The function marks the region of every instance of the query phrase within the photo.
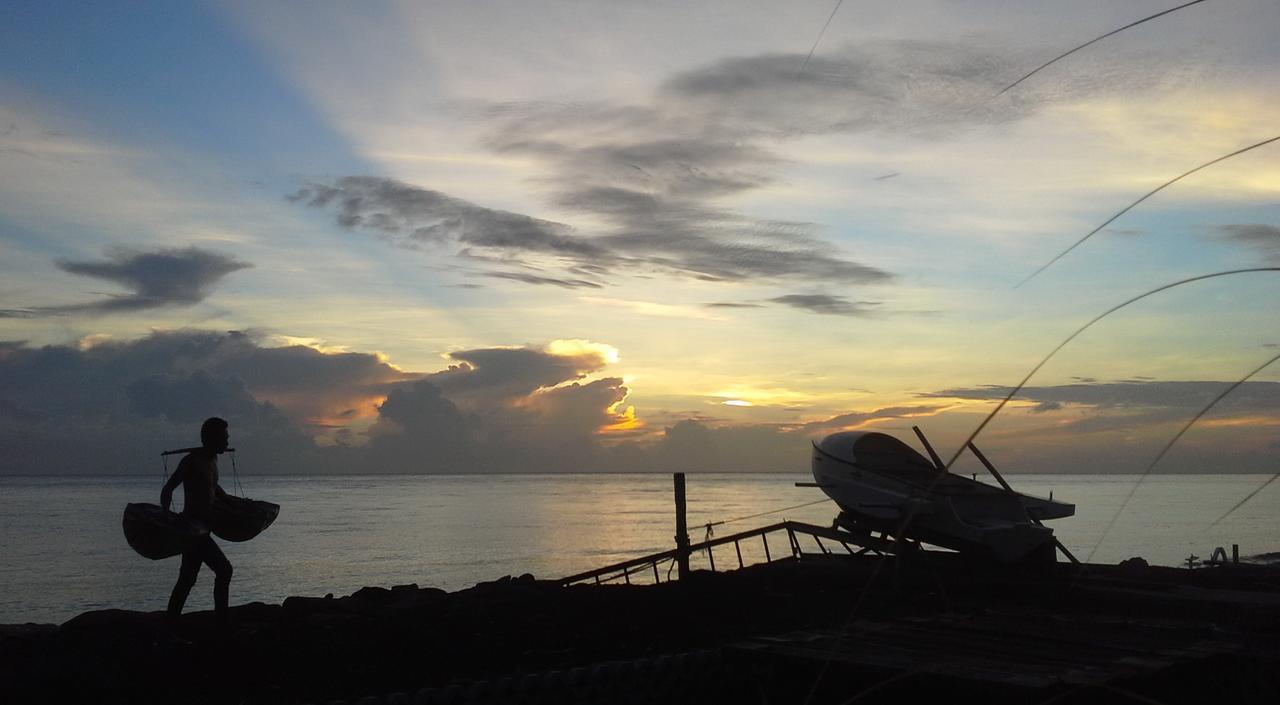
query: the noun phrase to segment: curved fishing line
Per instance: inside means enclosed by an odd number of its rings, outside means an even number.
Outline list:
[[[1094,235],[1123,215],[1150,197],[1169,186],[1194,173],[1225,160],[1271,143],[1280,140],[1280,135],[1238,150],[1200,165],[1164,183],[1136,200],[1115,214],[1040,267],[1013,287],[1019,288],[1037,276]]]
[[[1278,472],[1270,478],[1240,501],[1225,513],[1208,526],[1206,530],[1214,528],[1219,523],[1224,520],[1277,479],[1280,478],[1280,472]]]
[[[842,4],[843,0],[838,0],[819,33],[814,43],[808,53],[797,74],[797,78],[801,77],[804,73],[817,48],[822,40],[824,35]]]
[[[1265,272],[1280,272],[1280,267],[1260,267],[1232,270],[1191,277],[1158,287],[1131,298],[1113,307],[1093,318],[1074,332],[1059,344],[1032,369],[999,403],[959,447],[943,468],[948,470],[968,446],[982,431],[995,416],[1025,386],[1027,382],[1065,346],[1093,325],[1115,312],[1131,304],[1158,293],[1187,284],[1208,279],[1246,273]]]
[[[1101,536],[1086,559],[1086,563],[1090,562],[1096,552],[1104,542],[1120,516],[1123,512],[1141,484],[1165,455],[1188,430],[1224,398],[1255,375],[1273,363],[1280,359],[1280,354],[1277,354],[1222,391],[1181,428],[1168,442],[1140,475],[1104,529]]]
[[[1121,32],[1136,26],[1184,8],[1204,2],[1206,0],[1192,0],[1192,1],[1163,11],[1135,21],[1097,37],[1068,51],[1053,58],[1024,75],[995,94],[993,98],[1002,95],[1037,73],[1064,58],[1095,43]]]
[[[924,490],[924,497],[928,497],[933,489],[967,447],[973,442],[995,416],[1026,384],[1037,372],[1065,346],[1093,325],[1115,312],[1131,304],[1158,293],[1183,285],[1208,279],[1246,273],[1263,272],[1280,272],[1280,267],[1260,267],[1225,271],[1192,277],[1161,286],[1133,297],[1111,308],[1095,317],[1075,331],[1058,345],[1044,358],[1009,392],[968,437],[945,464],[943,468]],[[886,561],[880,561],[860,592],[845,621],[846,626],[852,623]],[[895,541],[903,541],[907,530],[920,509],[920,504],[913,504],[894,533]],[[811,701],[830,663],[828,658],[820,670],[805,702],[806,705]],[[1083,575],[1084,569],[1083,563],[1076,579]]]

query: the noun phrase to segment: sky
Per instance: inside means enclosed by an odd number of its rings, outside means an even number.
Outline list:
[[[1214,272],[1280,267],[1280,141],[1203,168],[1143,200],[1029,281],[1030,274],[1153,189],[1195,167],[1280,134],[1280,5],[1270,0],[1207,0],[1108,37],[1000,91],[1042,63],[1099,35],[1178,4],[1166,1],[766,2],[141,2],[125,4],[14,1],[0,16],[0,474],[154,472],[159,450],[194,444],[203,417],[226,417],[235,447],[259,472],[805,471],[810,441],[847,428],[886,431],[913,443],[916,424],[948,456],[1014,386],[1063,340],[1101,313],[1156,287]],[[1256,271],[1190,282],[1124,307],[1071,339],[976,439],[1003,472],[1144,472],[1165,444],[1216,397],[1280,352],[1280,271]],[[1280,471],[1280,363],[1261,369],[1222,399],[1161,459],[1154,472]]]

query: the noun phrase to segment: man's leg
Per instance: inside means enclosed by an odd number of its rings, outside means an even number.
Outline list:
[[[196,581],[202,560],[203,553],[198,545],[182,553],[182,558],[179,576],[174,586],[168,603],[167,614],[171,621],[176,621],[180,615],[186,600],[192,587]]]
[[[225,628],[229,623],[229,587],[233,572],[233,567],[212,538],[208,537],[201,547],[201,559],[215,572],[214,597],[216,618],[219,625]]]

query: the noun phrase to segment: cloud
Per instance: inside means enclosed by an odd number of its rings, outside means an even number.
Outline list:
[[[580,300],[601,305],[621,307],[639,315],[674,318],[686,318],[708,320],[723,320],[723,318],[705,310],[706,307],[700,307],[672,304],[667,304],[650,301],[621,299],[595,296],[581,296]]]
[[[1070,404],[1112,409],[1169,409],[1194,412],[1202,408],[1225,390],[1231,383],[1218,381],[1131,381],[1085,383],[1040,387],[1024,387],[1015,398],[1039,403],[1037,410],[1042,412]],[[1238,387],[1215,407],[1223,410],[1269,412],[1280,409],[1280,382],[1248,381]],[[1001,386],[947,389],[918,395],[923,397],[986,400],[1002,400],[1011,388]]]
[[[780,427],[765,425],[715,427],[698,420],[686,419],[667,427],[653,451],[655,466],[664,470],[703,472],[792,472],[806,468],[810,442],[804,435],[790,432]]]
[[[1262,253],[1267,261],[1273,263],[1280,262],[1280,226],[1256,224],[1231,224],[1221,225],[1216,228],[1221,235],[1232,242],[1250,247]]]
[[[132,291],[126,295],[115,295],[103,300],[80,304],[1,310],[0,317],[33,317],[67,315],[99,315],[134,312],[159,308],[195,305],[208,297],[215,286],[230,273],[252,266],[235,258],[194,247],[182,249],[164,249],[148,252],[119,249],[109,252],[106,261],[58,261],[57,266],[68,273],[110,281]]]
[[[706,208],[694,202],[591,186],[583,193],[562,193],[562,203],[575,204],[612,222],[605,232],[587,237],[568,225],[482,207],[440,192],[378,177],[344,177],[331,184],[312,183],[288,198],[314,207],[332,209],[339,226],[366,231],[400,244],[454,246],[453,253],[482,261],[488,257],[503,257],[505,262],[522,263],[522,257],[549,256],[564,269],[603,276],[621,271],[674,273],[709,281],[796,278],[844,283],[886,282],[892,277],[884,270],[832,256],[835,247],[812,238],[813,225],[755,220]],[[585,280],[491,271],[486,275],[534,284],[553,284],[570,288],[600,286]],[[698,194],[718,190],[707,182],[724,180],[707,174],[702,167],[688,166]],[[642,158],[644,164],[657,158],[640,149],[638,154],[614,154],[619,159]],[[657,153],[673,152],[679,147],[667,145]],[[649,173],[636,163],[628,166]],[[540,153],[551,149],[540,144]]]
[[[585,383],[575,382],[566,385],[543,390],[528,397],[520,402],[520,408],[532,412],[536,423],[528,429],[539,438],[559,444],[585,441],[603,428],[626,420],[625,415],[614,410],[626,399],[629,391],[621,378],[609,377]]]
[[[821,314],[847,316],[867,316],[872,314],[878,302],[861,301],[853,302],[844,297],[821,294],[791,294],[768,299],[772,302]]]
[[[491,278],[504,279],[537,285],[548,285],[571,289],[585,288],[602,289],[602,285],[598,283],[579,279],[545,277],[526,273],[508,272],[486,272],[478,275]]]
[[[880,40],[849,44],[812,57],[801,75],[797,70],[804,55],[775,53],[727,58],[674,76],[665,84],[663,93],[687,106],[719,111],[721,124],[735,135],[793,135],[876,131],[913,134],[938,135],[966,125],[1002,123],[1022,118],[1049,104],[1098,94],[1120,94],[1183,78],[1164,66],[1159,57],[1130,54],[1123,61],[1085,56],[1075,57],[1076,70],[1055,75],[1054,80],[1021,86],[1018,92],[994,100],[992,95],[1034,60],[1021,49],[971,38],[964,41],[910,40]]]
[[[188,374],[165,373],[140,377],[125,387],[131,409],[144,416],[160,416],[176,424],[198,424],[210,415],[209,409],[219,409],[218,413],[241,419],[253,419],[275,411],[269,405],[258,402],[246,390],[243,380],[233,377],[218,377],[202,369]]]
[[[619,377],[583,381],[588,374],[601,370],[609,361],[602,347],[579,341],[566,341],[546,348],[491,348],[451,352],[449,368],[394,388],[380,408],[378,422],[371,430],[370,452],[381,467],[405,469],[409,471],[553,471],[573,467],[589,471],[603,465],[599,435],[605,428],[630,420],[629,412],[616,410],[629,393]]]
[[[1006,101],[994,103],[987,100],[999,87],[1000,78],[1016,70],[1007,53],[972,43],[909,41],[878,41],[843,47],[812,58],[802,75],[796,70],[803,57],[793,54],[770,54],[728,58],[675,76],[664,85],[666,94],[697,106],[728,105],[729,113],[723,120],[738,133],[788,135],[875,130],[900,131],[931,130],[979,121],[1008,120],[1028,112],[1024,102]]]
[[[242,333],[185,330],[153,333],[141,339],[34,348],[18,342],[0,342],[0,447],[6,450],[4,473],[137,473],[149,470],[157,450],[193,444],[201,419],[216,414],[231,421],[233,443],[241,452],[241,471],[286,473],[603,471],[799,471],[806,466],[808,439],[830,431],[859,427],[878,420],[931,416],[933,426],[966,425],[967,414],[948,415],[946,402],[896,406],[848,413],[809,423],[736,425],[703,417],[679,418],[655,433],[626,401],[631,391],[619,376],[601,376],[617,359],[616,349],[584,340],[559,340],[545,346],[493,347],[453,351],[445,370],[406,373],[371,353],[323,351],[300,345],[265,347],[261,338]],[[1072,468],[1083,455],[1124,467],[1149,460],[1147,445],[1115,450],[1118,435],[1183,421],[1227,385],[1220,382],[1128,381],[1029,388],[1025,395],[1040,411],[1088,403],[1108,413],[1065,419],[1058,413],[1046,428],[1071,438],[1055,446],[1045,429],[993,435],[994,451],[1039,469]],[[1280,382],[1248,382],[1225,401],[1215,438],[1227,433],[1246,468],[1264,468],[1271,458],[1259,449],[1272,441],[1266,424],[1261,435],[1239,419],[1271,419],[1280,401]],[[1003,395],[1004,387],[976,387],[933,392],[924,397],[990,399]],[[1195,445],[1182,464],[1203,468],[1204,453],[1221,453],[1222,443]],[[1023,427],[1033,416],[1014,416]],[[321,437],[338,445],[316,444]]]
[[[604,353],[597,350],[585,350],[576,354],[559,354],[528,347],[512,348],[486,348],[451,352],[447,358],[454,363],[445,370],[424,377],[452,398],[463,400],[481,400],[485,403],[498,403],[528,395],[540,389],[553,387],[565,382],[581,380],[589,374],[603,369],[608,362]]]
[[[371,439],[366,449],[347,453],[358,466],[375,467],[383,471],[410,472],[465,472],[471,467],[477,454],[483,423],[477,415],[465,413],[443,395],[438,387],[425,380],[402,383],[393,388],[378,409],[378,421],[370,430]]]
[[[385,235],[401,237],[413,242],[432,243],[457,242],[478,247],[509,251],[543,252],[578,257],[599,257],[605,255],[602,250],[587,240],[572,235],[572,229],[565,225],[506,211],[485,208],[440,192],[417,187],[390,179],[365,176],[347,176],[331,184],[310,183],[287,199],[319,208],[333,207],[337,223],[345,228],[366,230]]]
[[[608,467],[601,435],[606,428],[635,422],[633,410],[619,408],[629,392],[618,377],[586,379],[617,359],[612,347],[583,340],[559,340],[545,347],[491,348],[454,351],[449,368],[433,373],[406,373],[369,353],[325,352],[304,346],[264,347],[258,338],[240,332],[183,331],[156,332],[138,340],[97,342],[90,345],[31,348],[19,342],[0,343],[0,446],[6,453],[5,473],[136,473],[161,449],[194,444],[201,420],[215,414],[231,421],[233,443],[255,467],[272,472],[467,472],[483,470],[590,470]],[[317,437],[339,442],[346,447],[317,445]]]
[[[909,406],[886,407],[867,412],[855,412],[839,415],[823,420],[805,424],[801,427],[805,432],[810,432],[856,428],[874,420],[934,415],[949,407],[940,405],[917,405]]]
[[[219,415],[231,421],[233,445],[255,457],[254,466],[264,469],[285,463],[303,470],[315,463],[314,445],[292,420],[272,404],[256,397],[244,380],[211,365],[225,342],[235,342],[233,335],[209,333],[178,332],[154,334],[135,341],[101,343],[87,347],[7,345],[0,354],[0,444],[7,456],[5,472],[30,474],[57,473],[94,474],[138,473],[150,470],[158,450],[197,443],[199,422],[209,416]]]
[[[850,256],[823,237],[821,225],[800,220],[779,221],[750,216],[725,206],[726,197],[744,195],[781,183],[787,162],[778,145],[808,135],[877,132],[936,139],[964,128],[1014,122],[1052,104],[1108,93],[1120,94],[1178,78],[1154,57],[1128,56],[1122,62],[1098,63],[1081,56],[1087,68],[1020,88],[1018,92],[992,101],[995,92],[1023,70],[1030,60],[1009,47],[969,40],[962,42],[898,40],[865,42],[821,53],[799,72],[804,55],[779,53],[727,58],[669,76],[647,102],[639,104],[530,102],[495,105],[482,114],[491,126],[488,144],[497,153],[530,159],[540,172],[535,181],[555,206],[585,215],[601,225],[591,241],[613,252],[629,270],[649,268],[715,281],[816,281],[834,285],[890,283],[891,273]],[[852,314],[852,306],[828,307],[821,312]]]

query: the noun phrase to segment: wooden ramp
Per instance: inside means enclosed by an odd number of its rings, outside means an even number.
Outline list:
[[[784,521],[759,528],[714,538],[691,544],[688,549],[689,554],[704,556],[710,570],[717,571],[715,548],[725,552],[732,546],[734,553],[728,560],[721,556],[720,568],[742,568],[747,565],[797,559],[815,555],[855,555],[869,552],[892,553],[896,544],[892,539],[877,537],[868,532],[856,532],[793,521]],[[631,559],[558,579],[563,586],[578,583],[642,582],[659,583],[672,579],[670,567],[677,558],[679,550],[673,549]],[[759,540],[763,553],[754,561],[744,559],[743,544]],[[775,535],[774,544],[770,544],[770,535]]]
[[[888,684],[914,680],[929,683],[927,689],[958,687],[976,692],[1002,692],[1007,695],[1043,691],[1045,695],[1082,689],[1111,690],[1182,667],[1196,668],[1213,658],[1241,652],[1240,639],[1229,641],[1208,625],[1030,613],[986,613],[973,615],[904,617],[884,620],[856,619],[842,629],[822,629],[755,638],[728,646],[729,658],[747,672],[769,673],[777,681],[789,671],[795,680],[826,680],[828,689],[845,689],[841,699]]]

